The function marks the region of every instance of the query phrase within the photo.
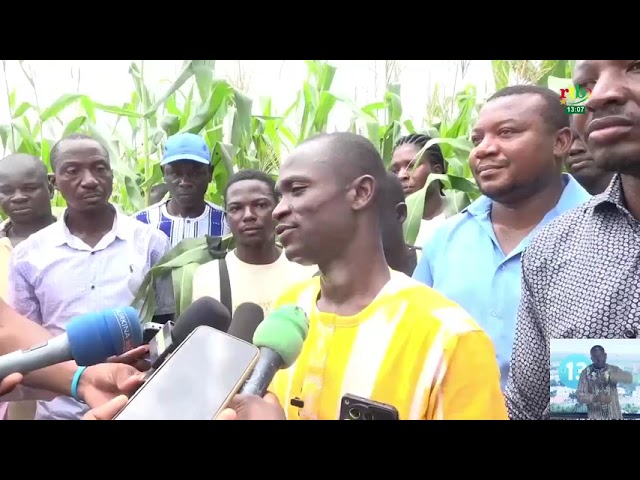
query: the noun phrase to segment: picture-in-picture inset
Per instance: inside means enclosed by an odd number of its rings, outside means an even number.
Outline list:
[[[550,411],[552,419],[576,419],[609,420],[640,419],[640,339],[551,339],[550,344]]]

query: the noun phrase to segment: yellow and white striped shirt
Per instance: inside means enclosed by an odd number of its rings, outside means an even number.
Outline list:
[[[509,419],[500,386],[500,375],[494,347],[489,337],[464,310],[434,290],[401,273],[391,270],[391,279],[369,306],[355,316],[344,317],[318,311],[316,303],[320,289],[320,278],[316,277],[295,286],[280,297],[275,306],[294,304],[306,310],[310,323],[309,333],[299,358],[289,369],[278,371],[269,389],[277,395],[289,419],[338,420],[341,398],[347,393],[395,406],[401,419]],[[305,404],[301,409],[290,404],[293,398],[299,398]]]

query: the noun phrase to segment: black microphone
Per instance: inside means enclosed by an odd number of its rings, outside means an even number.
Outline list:
[[[218,301],[210,297],[201,297],[188,306],[175,322],[168,322],[149,343],[150,354],[151,372],[160,366],[166,358],[170,354],[183,342],[192,331],[199,326],[208,326],[226,333],[231,323],[231,316],[227,308]]]
[[[230,325],[227,333],[241,340],[252,343],[254,334],[257,328],[264,318],[264,311],[260,306],[254,303],[247,302],[241,304],[236,308]]]
[[[264,396],[273,378],[279,369],[289,367],[295,362],[301,351],[309,329],[308,319],[304,311],[299,307],[291,305],[284,305],[270,312],[258,326],[253,337],[253,344],[260,348],[260,357],[249,378],[241,389],[239,393],[253,395]]]

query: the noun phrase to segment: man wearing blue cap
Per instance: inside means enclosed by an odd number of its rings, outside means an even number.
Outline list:
[[[210,151],[204,139],[198,135],[190,133],[173,135],[167,140],[161,165],[162,172],[170,195],[169,199],[158,202],[135,214],[135,218],[160,230],[169,236],[172,248],[186,238],[200,237],[205,235],[218,236],[225,235],[229,232],[223,208],[205,200],[205,195],[209,184],[212,180],[213,170]]]

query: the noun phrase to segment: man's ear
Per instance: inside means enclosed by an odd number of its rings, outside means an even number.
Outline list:
[[[50,193],[50,198],[52,199],[55,193],[56,184],[55,183],[55,174],[51,173],[50,172],[47,176],[48,182],[48,189]]]
[[[557,133],[554,145],[554,154],[556,158],[560,158],[564,161],[569,154],[570,149],[573,142],[573,133],[569,128],[565,127],[557,132]]]
[[[350,189],[350,193],[352,204],[352,208],[355,210],[361,210],[369,206],[372,202],[377,188],[379,188],[374,178],[370,175],[364,175],[355,179],[352,183]]]
[[[396,215],[397,219],[400,224],[403,224],[405,220],[406,220],[408,215],[408,211],[407,206],[405,202],[401,202],[396,205]]]
[[[444,174],[442,165],[438,164],[431,164],[431,172],[437,174]]]

